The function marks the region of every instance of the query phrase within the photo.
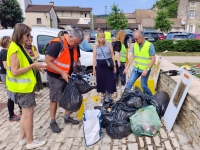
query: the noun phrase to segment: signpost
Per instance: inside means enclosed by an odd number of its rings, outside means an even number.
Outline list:
[[[180,78],[176,86],[173,94],[171,98],[165,113],[163,117],[164,122],[168,132],[170,132],[176,119],[179,112],[185,99],[187,93],[191,84],[193,77],[188,71],[184,70],[182,70]]]

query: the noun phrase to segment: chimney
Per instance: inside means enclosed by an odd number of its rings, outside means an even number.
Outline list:
[[[54,2],[50,2],[49,1],[50,5],[54,6]]]

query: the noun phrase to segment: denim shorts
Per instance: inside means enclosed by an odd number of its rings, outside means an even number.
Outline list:
[[[33,92],[31,93],[16,93],[16,102],[23,108],[28,108],[34,106],[36,106],[35,95],[35,93]]]
[[[50,91],[50,101],[53,102],[59,102],[61,100],[63,91],[64,91],[65,86],[66,88],[67,82],[65,80],[52,77],[47,74],[47,78],[49,85],[50,89],[49,87]]]

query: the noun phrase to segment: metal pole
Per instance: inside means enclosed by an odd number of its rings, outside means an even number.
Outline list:
[[[107,16],[106,18],[107,12],[106,14],[107,5],[105,3],[105,15],[106,27],[106,31],[107,29],[107,22],[106,20]]]

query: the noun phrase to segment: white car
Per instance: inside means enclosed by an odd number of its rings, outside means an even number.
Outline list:
[[[33,27],[31,33],[31,34],[33,37],[33,45],[38,49],[40,56],[37,61],[42,62],[44,61],[45,57],[44,53],[43,55],[42,52],[43,48],[53,39],[58,36],[58,34],[61,30],[62,29],[57,29],[42,27]],[[80,47],[80,52],[81,58],[80,56],[81,65],[83,65],[87,67],[87,71],[86,69],[87,75],[87,79],[88,83],[92,86],[96,86],[96,78],[97,77],[93,76],[93,69],[92,65],[93,61],[92,62],[93,54],[93,49],[92,47],[87,41],[83,40],[83,42],[79,45]],[[7,29],[3,30],[0,30],[0,38],[4,36],[10,36],[11,38],[13,31],[13,29]],[[46,74],[41,74],[42,80],[43,84],[44,83],[48,82],[46,72],[44,73]]]

